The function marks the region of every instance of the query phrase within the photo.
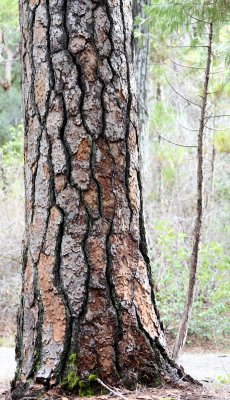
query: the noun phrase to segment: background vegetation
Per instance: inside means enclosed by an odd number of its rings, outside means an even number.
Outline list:
[[[189,260],[191,256],[194,224],[196,215],[197,177],[197,141],[206,64],[209,33],[209,20],[213,23],[212,60],[204,136],[204,163],[203,226],[198,269],[198,280],[189,334],[204,337],[211,340],[225,341],[230,332],[229,317],[229,285],[230,259],[229,255],[230,187],[229,155],[230,151],[230,126],[229,103],[230,89],[229,4],[221,0],[213,2],[201,1],[170,1],[152,0],[151,6],[147,8],[148,17],[145,23],[150,23],[151,51],[150,72],[151,86],[149,102],[149,133],[145,148],[151,148],[146,165],[146,205],[149,237],[151,244],[151,253],[153,276],[157,286],[157,296],[164,321],[169,332],[174,334],[178,327],[183,310],[188,282],[189,268]]]

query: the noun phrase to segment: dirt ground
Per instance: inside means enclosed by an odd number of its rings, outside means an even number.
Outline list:
[[[180,360],[179,364],[183,365],[186,372],[203,383],[203,387],[186,386],[183,382],[178,388],[171,388],[167,387],[156,389],[137,388],[136,391],[131,393],[125,390],[118,391],[118,395],[114,397],[112,393],[95,397],[91,397],[92,400],[113,400],[121,398],[129,400],[230,400],[230,387],[228,375],[230,372],[230,353],[224,352],[215,352],[209,353],[202,350],[198,352],[184,352]],[[14,349],[5,347],[0,347],[0,399],[3,400],[8,397],[4,394],[8,389],[15,370]],[[67,400],[71,398],[63,394],[58,393],[53,390],[43,399]],[[228,383],[224,385],[220,383],[220,379],[228,379]],[[71,396],[72,399],[77,397]]]

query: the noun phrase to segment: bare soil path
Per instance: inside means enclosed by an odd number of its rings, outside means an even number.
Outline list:
[[[206,352],[202,352],[196,353],[192,352],[192,353],[185,352],[183,353],[179,363],[184,367],[185,371],[191,375],[195,379],[203,381],[212,381],[216,383],[220,382],[220,377],[223,379],[227,379],[230,372],[230,353],[223,352],[217,353],[212,353]]]
[[[214,384],[211,391],[203,389],[198,393],[191,392],[189,388],[185,389],[166,389],[156,392],[156,390],[142,390],[132,394],[125,393],[127,400],[153,400],[157,399],[162,400],[181,400],[185,399],[197,400],[201,399],[230,400],[230,385],[225,385],[224,389],[220,386],[219,377],[226,379],[228,374],[230,374],[230,353],[222,352],[216,353],[201,352],[184,352],[179,363],[184,367],[185,371],[195,378],[204,382],[213,382]],[[0,399],[4,400],[5,397],[3,393],[9,388],[10,381],[13,377],[15,369],[14,348],[0,347]],[[112,396],[99,396],[98,398],[94,397],[95,400],[104,399],[112,400]],[[67,399],[64,396],[63,399]]]

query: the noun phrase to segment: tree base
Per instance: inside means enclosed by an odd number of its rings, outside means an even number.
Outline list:
[[[78,395],[81,397],[92,396],[103,393],[106,394],[109,390],[112,395],[114,392],[110,385],[101,385],[102,381],[95,375],[94,379],[82,381],[71,390],[69,388],[62,385],[56,385],[51,383],[43,384],[35,382],[12,382],[12,390],[8,397],[6,397],[7,400],[32,399],[36,399],[46,395],[50,398],[60,399],[64,396],[70,397]],[[189,375],[184,372],[183,367],[179,367],[174,361],[170,359],[166,352],[167,362],[165,359],[165,368],[156,374],[156,370],[150,367],[143,368],[138,371],[138,374],[134,372],[124,376],[116,386],[122,391],[133,391],[142,385],[157,389],[168,386],[172,388],[181,388],[189,386],[203,386],[200,382],[194,379]],[[107,386],[108,391],[104,387]],[[51,396],[55,393],[54,397]]]
[[[6,395],[5,400],[31,400],[41,398],[52,400],[60,400],[64,397],[70,399],[74,399],[80,394],[75,391],[71,392],[72,391],[64,390],[62,387],[58,386],[52,389],[44,388],[46,387],[36,384],[26,389],[20,384],[14,391]],[[186,391],[186,393],[189,387],[189,393],[199,391],[202,386],[200,382],[194,380],[187,375],[183,378],[187,381],[180,381],[173,383],[163,384],[159,387],[155,388],[151,387],[146,388],[146,386],[142,387],[139,383],[135,388],[135,397],[136,395],[137,387],[140,393],[145,392],[151,393],[154,392],[154,395],[165,396],[169,391],[171,396],[173,391],[183,392]],[[116,399],[124,396],[128,399],[134,399],[133,395],[134,391],[129,390],[123,386],[119,386],[118,388],[109,387],[106,389],[98,384],[94,389],[92,396],[99,396],[108,394]],[[191,397],[191,400],[197,399],[195,397]],[[87,396],[81,395],[82,398]],[[111,397],[110,397],[111,400],[114,399]],[[190,399],[187,396],[186,399]],[[199,399],[203,399],[200,396]]]

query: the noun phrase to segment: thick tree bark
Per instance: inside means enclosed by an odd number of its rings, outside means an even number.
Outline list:
[[[83,379],[95,371],[99,378],[113,384],[121,381],[134,384],[136,381],[157,384],[164,378],[177,379],[182,375],[174,363],[169,360],[165,347],[165,340],[155,303],[142,216],[142,204],[138,161],[135,83],[132,60],[132,18],[131,1],[59,0],[20,0],[22,44],[23,84],[25,116],[25,179],[26,201],[26,228],[23,255],[23,285],[20,311],[18,321],[17,347],[16,351],[18,364],[15,382],[37,381],[44,383],[58,383],[68,370],[69,359],[72,354],[77,354],[77,374]]]

